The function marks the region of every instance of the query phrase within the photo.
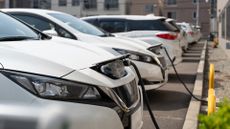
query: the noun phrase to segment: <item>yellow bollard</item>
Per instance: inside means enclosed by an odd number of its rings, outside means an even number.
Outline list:
[[[215,112],[216,106],[216,99],[215,95],[211,94],[210,96],[209,94],[208,101],[208,115],[209,115]]]
[[[210,64],[209,75],[209,82],[208,97],[208,115],[213,114],[211,113],[215,112],[216,106],[216,100],[214,86],[214,64]]]
[[[210,88],[214,89],[214,64],[210,64],[209,75],[209,90]]]
[[[215,90],[211,88],[212,89],[208,89],[208,97],[211,95],[215,95]]]

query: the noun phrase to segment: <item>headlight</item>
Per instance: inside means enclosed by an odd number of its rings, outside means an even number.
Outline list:
[[[127,50],[122,49],[112,48],[121,54],[124,54],[122,55],[126,54],[130,54],[129,58],[133,60],[144,62],[149,63],[156,63],[156,62],[151,56],[140,53]]]
[[[124,77],[127,73],[125,70],[125,67],[122,60],[117,60],[112,62],[111,62],[107,64],[101,66],[100,71],[101,69],[101,72],[108,76],[112,78],[117,79]]]
[[[137,91],[137,87],[136,82],[137,81],[133,80],[129,83],[123,85],[116,88],[110,88],[102,86],[94,86],[89,84],[85,84],[78,82],[51,77],[41,75],[19,72],[2,70],[1,73],[2,74],[17,84],[31,93],[41,98],[50,99],[68,101],[74,102],[85,103],[102,106],[111,107],[116,107],[116,103],[123,111],[128,112],[135,107],[139,101],[140,97]]]
[[[161,45],[157,46],[156,46],[148,48],[148,50],[158,55],[160,55],[162,50],[161,47]]]
[[[95,65],[96,66],[90,67],[95,70],[96,70],[96,71],[101,73],[113,79],[119,79],[127,75],[127,71],[125,70],[124,61],[123,59],[119,59],[115,60],[107,62],[103,62]]]
[[[65,100],[66,99],[71,100],[90,99],[100,99],[100,95],[96,87],[85,84],[73,82],[65,80],[49,77],[24,73],[14,72],[10,72],[6,71],[8,72],[3,72],[4,75],[16,83],[32,93],[44,98],[59,99]]]

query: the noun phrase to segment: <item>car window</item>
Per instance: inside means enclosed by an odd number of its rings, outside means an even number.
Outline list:
[[[67,38],[71,38],[74,39],[74,36],[72,35],[64,29],[50,21],[49,20],[42,17],[30,15],[22,14],[11,14],[25,22],[41,31],[54,30],[58,35],[59,36]]]
[[[179,33],[180,30],[179,25],[178,27],[174,21],[170,21],[169,24],[173,26],[171,27],[174,27],[176,32],[177,30]]]
[[[125,32],[126,30],[126,23],[123,21],[100,21],[99,26],[100,27],[106,31],[111,33],[120,32]]]
[[[23,36],[38,38],[38,34],[25,25],[11,17],[3,13],[0,13],[0,38],[6,37]]]
[[[153,30],[168,31],[173,31],[174,29],[167,23],[163,20],[130,20],[128,23],[128,29],[129,31],[138,30]]]
[[[96,25],[97,24],[97,20],[95,19],[86,19],[88,20],[83,20],[93,25]]]
[[[52,13],[47,14],[53,17],[58,20],[59,20],[80,32],[92,35],[101,36],[106,34],[100,30],[96,27],[86,22],[75,17],[71,15],[66,14]]]
[[[54,27],[55,26],[51,23],[45,20],[42,20],[42,19],[31,16],[21,15],[13,15],[20,19],[34,27],[42,31],[49,30],[53,29]]]

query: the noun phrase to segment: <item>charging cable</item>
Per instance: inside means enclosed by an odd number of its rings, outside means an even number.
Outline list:
[[[143,98],[145,102],[144,104],[146,105],[152,121],[156,129],[160,129],[158,124],[155,118],[150,106],[150,102],[147,95],[144,85],[144,84],[139,71],[137,67],[133,62],[129,61],[130,62],[125,62],[127,63],[131,65],[132,65],[136,72],[139,79],[139,83],[142,89],[143,93]],[[173,62],[174,62],[169,55],[169,54],[166,48],[164,46],[163,48],[166,53],[167,57],[168,57],[170,62],[172,65],[172,66],[177,78],[181,83],[187,91],[195,100],[200,101],[206,103],[208,102],[206,101],[196,97],[189,89],[182,79],[180,77],[177,71]]]
[[[144,102],[146,102],[143,104],[146,104],[148,111],[150,115],[152,121],[156,129],[160,129],[158,124],[155,118],[150,106],[150,102],[147,95],[144,85],[144,84],[139,71],[137,67],[134,63],[130,61],[130,63],[129,61],[130,65],[132,65],[136,72],[139,79],[139,83],[142,89]]]
[[[172,65],[172,66],[177,78],[181,83],[187,91],[192,97],[198,101],[200,101],[206,103],[208,102],[206,101],[196,97],[189,89],[182,79],[180,77],[178,73],[172,60],[170,57],[168,52],[166,48],[164,47],[163,46],[164,51],[165,51],[168,58],[169,58],[170,62]]]

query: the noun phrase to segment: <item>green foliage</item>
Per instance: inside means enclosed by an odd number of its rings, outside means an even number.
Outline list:
[[[199,125],[199,129],[230,129],[230,101],[228,99],[224,99],[224,100],[220,105],[219,109],[214,113],[208,116],[206,115],[199,115],[199,120],[200,124]]]

